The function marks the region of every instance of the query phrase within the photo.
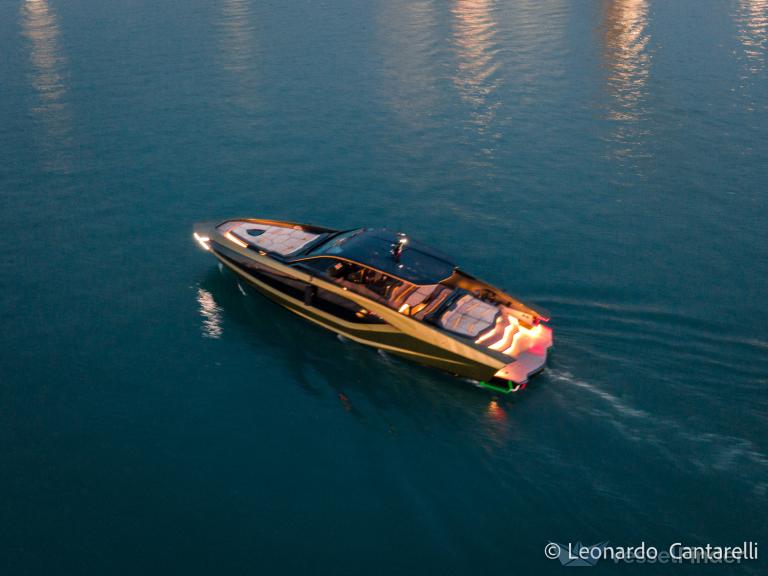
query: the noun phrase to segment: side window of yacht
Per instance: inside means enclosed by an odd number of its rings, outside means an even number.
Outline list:
[[[359,264],[348,262],[342,262],[329,270],[330,274],[337,282],[358,293],[367,297],[386,303],[394,289],[402,284],[402,281],[391,277],[382,272]]]
[[[336,266],[341,265],[340,261],[334,258],[319,257],[300,261],[299,263],[301,267],[306,268],[310,270],[317,275],[324,276],[331,275]]]
[[[367,274],[370,270],[360,265],[349,262],[339,262],[338,264],[330,268],[329,271],[331,277],[358,285],[365,285]]]
[[[336,294],[332,291],[317,287],[314,298],[311,305],[350,322],[361,324],[373,324],[384,323],[381,319],[342,295]],[[324,257],[320,258],[313,258],[301,261],[300,265],[318,276],[334,282],[355,291],[360,291],[361,286],[350,279],[360,277],[362,267],[349,262],[331,258]]]
[[[327,277],[338,283],[364,284],[369,270],[362,266],[348,261],[325,257],[318,257],[300,261],[299,265],[304,268],[311,270],[315,275]]]
[[[366,287],[385,300],[389,300],[397,288],[403,285],[403,282],[397,279],[380,272],[374,270],[370,270],[366,278]]]

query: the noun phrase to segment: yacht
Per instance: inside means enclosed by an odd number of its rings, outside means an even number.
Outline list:
[[[210,252],[228,268],[269,298],[308,320],[347,338],[477,382],[481,386],[503,393],[517,392],[525,387],[530,377],[544,368],[553,340],[548,315],[525,304],[501,290],[460,270],[450,258],[402,233],[380,228],[363,228],[340,230],[276,220],[242,218],[195,224],[192,235],[201,247]]]

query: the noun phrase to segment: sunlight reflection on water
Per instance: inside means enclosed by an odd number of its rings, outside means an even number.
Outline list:
[[[642,113],[642,102],[645,96],[645,87],[649,74],[650,59],[647,48],[650,37],[646,30],[648,22],[648,6],[646,0],[612,0],[605,4],[603,26],[603,52],[604,62],[607,72],[607,89],[612,99],[612,105],[609,115],[612,120],[627,121],[637,120]]]
[[[497,80],[495,76],[500,64],[497,54],[499,50],[496,38],[498,26],[495,20],[493,6],[491,0],[457,0],[451,9],[454,20],[454,47],[457,57],[456,72],[452,79],[463,100],[472,106],[473,110],[471,121],[481,132],[489,129],[493,120],[499,103],[490,101],[490,98],[497,88]]]
[[[745,54],[749,62],[749,72],[758,73],[763,69],[765,62],[765,51],[768,40],[768,0],[740,0],[735,20],[738,30],[738,37],[743,46]]]
[[[69,168],[69,161],[63,151],[71,139],[71,116],[67,101],[67,60],[61,48],[60,31],[56,15],[46,0],[28,0],[21,5],[22,33],[30,41],[30,50],[29,57],[31,65],[30,81],[37,95],[37,101],[31,110],[44,126],[47,136],[44,144],[47,168],[65,170]]]
[[[603,5],[603,17],[601,25],[602,57],[606,77],[604,89],[608,97],[606,116],[614,125],[610,138],[612,155],[620,160],[634,161],[649,154],[641,148],[647,133],[643,121],[647,115],[646,104],[648,97],[647,85],[650,73],[651,58],[648,48],[650,37],[648,30],[648,0],[606,0]]]
[[[220,17],[218,28],[222,67],[230,78],[226,83],[235,89],[232,99],[241,109],[253,109],[256,102],[257,84],[258,80],[257,67],[259,62],[257,30],[253,22],[254,16],[251,3],[247,0],[222,0]]]
[[[222,338],[223,330],[222,310],[216,302],[212,294],[203,288],[198,288],[197,301],[199,305],[199,312],[202,319],[201,326],[203,337],[215,339]]]

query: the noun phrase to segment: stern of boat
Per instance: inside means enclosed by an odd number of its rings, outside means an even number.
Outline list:
[[[515,359],[498,370],[493,376],[490,383],[485,384],[486,387],[505,393],[516,392],[525,388],[530,378],[545,368],[549,352],[553,344],[552,329],[545,325],[540,323],[530,329],[520,331],[516,347]]]

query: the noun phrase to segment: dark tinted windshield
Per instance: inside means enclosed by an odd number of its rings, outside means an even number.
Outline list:
[[[398,261],[392,254],[392,246],[401,238],[397,233],[384,229],[358,229],[338,234],[313,250],[309,255],[337,255],[417,284],[434,284],[450,276],[456,266],[443,255],[416,241],[409,239]]]
[[[309,252],[309,256],[320,255],[335,255],[342,254],[344,245],[347,241],[363,231],[362,229],[357,229],[340,233],[332,237]]]

